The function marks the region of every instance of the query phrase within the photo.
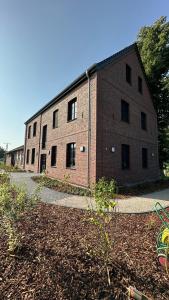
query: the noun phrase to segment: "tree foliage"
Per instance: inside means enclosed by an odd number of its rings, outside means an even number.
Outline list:
[[[166,17],[162,16],[155,23],[150,26],[145,26],[140,29],[137,40],[138,45],[145,70],[149,83],[154,102],[154,106],[156,110],[157,114],[158,127],[159,133],[159,151],[160,167],[163,168],[165,163],[169,162],[169,137],[168,133],[169,123],[169,24]]]
[[[5,154],[5,150],[0,146],[0,160],[4,159]]]

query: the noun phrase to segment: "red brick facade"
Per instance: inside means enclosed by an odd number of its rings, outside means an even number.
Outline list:
[[[48,176],[62,179],[66,176],[70,176],[69,181],[78,185],[87,186],[103,176],[110,178],[115,178],[119,184],[130,184],[150,180],[155,180],[159,178],[157,133],[157,123],[156,116],[147,84],[135,48],[131,48],[131,50],[110,62],[89,75],[89,82],[87,77],[80,83],[65,93],[59,100],[55,101],[48,107],[37,114],[26,123],[25,150],[25,169],[40,172],[40,166],[41,154],[46,154],[46,172]],[[67,144],[72,142],[76,143],[76,163],[74,168],[66,168],[66,148]],[[121,144],[126,144],[130,146],[130,168],[127,170],[122,170],[121,165]],[[77,119],[67,123],[68,106],[68,102],[76,97],[77,99]],[[129,103],[130,122],[128,123],[121,121],[121,98]],[[142,169],[141,149],[145,147],[148,151],[148,168]],[[56,167],[51,167],[51,146],[57,146],[57,158]],[[47,124],[47,139],[45,151],[42,148],[42,127]],[[130,86],[126,81],[126,64],[130,65],[132,72],[132,83]],[[53,129],[52,125],[53,119],[53,112],[58,108],[58,128]],[[141,112],[145,113],[147,117],[147,130],[141,129]],[[142,77],[143,94],[139,93],[138,88],[138,76]],[[35,148],[35,161],[31,164],[31,154],[32,148]],[[32,132],[34,122],[37,122],[37,128],[36,135],[34,138]],[[28,140],[28,127],[31,126],[31,136]],[[29,163],[27,163],[27,150],[30,150],[30,154]],[[82,145],[86,151],[81,152]],[[90,110],[89,107],[89,94],[90,96]]]

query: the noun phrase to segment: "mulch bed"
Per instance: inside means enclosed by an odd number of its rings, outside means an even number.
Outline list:
[[[103,264],[102,260],[96,257],[90,255],[90,249],[94,249],[97,244],[98,234],[96,228],[86,220],[89,216],[89,212],[80,210],[72,209],[42,203],[24,216],[18,224],[22,237],[22,247],[16,256],[10,256],[7,252],[6,237],[1,233],[0,240],[0,299],[23,300],[31,299],[40,300],[65,300],[70,299],[74,300],[85,299],[127,299],[126,288],[130,285],[134,286],[152,299],[169,299],[169,278],[161,268],[157,260],[157,256],[155,247],[156,243],[156,235],[159,229],[160,223],[158,219],[153,214],[129,215],[116,214],[116,228],[113,223],[112,229],[114,232],[115,242],[114,249],[112,253],[112,264],[109,266],[111,271],[111,286],[108,287],[106,273],[102,266]]]

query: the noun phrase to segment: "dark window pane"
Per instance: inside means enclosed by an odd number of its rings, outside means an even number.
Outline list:
[[[45,149],[46,145],[47,135],[47,125],[45,125],[44,127],[43,125],[42,138],[42,149]]]
[[[51,153],[51,166],[56,166],[56,162],[57,150],[57,146],[52,146]]]
[[[129,105],[126,101],[122,100],[121,101],[121,120],[129,123]]]
[[[57,128],[58,126],[58,110],[57,110],[53,112],[53,128]]]
[[[26,163],[29,164],[29,154],[30,152],[28,148],[27,153]]]
[[[37,123],[36,121],[33,125],[33,137],[37,136],[36,135]]]
[[[69,121],[73,120],[77,118],[77,98],[76,98],[72,100],[68,103],[68,121]]]
[[[75,165],[76,148],[76,144],[74,143],[69,143],[71,144],[67,144],[67,154],[66,167],[74,167]]]
[[[122,169],[129,169],[130,165],[130,149],[129,145],[123,144],[122,143],[121,153]]]
[[[138,90],[142,95],[142,78],[138,76]]]
[[[130,85],[132,82],[132,75],[131,72],[132,74],[131,68],[127,63],[126,66],[126,80]]]
[[[145,113],[143,112],[141,112],[141,128],[144,130],[148,129],[147,128],[147,117]]]
[[[35,148],[33,148],[32,151],[31,164],[34,164],[35,160]]]
[[[28,139],[32,138],[31,137],[31,126],[29,126],[28,129]]]
[[[142,168],[147,168],[148,166],[148,152],[147,148],[142,148]]]

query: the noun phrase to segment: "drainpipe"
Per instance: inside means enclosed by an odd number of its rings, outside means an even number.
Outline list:
[[[90,187],[90,155],[91,139],[91,102],[90,87],[90,79],[88,70],[86,70],[86,76],[88,80],[88,187]]]
[[[27,135],[27,125],[26,123],[25,134],[25,138],[24,151],[24,163],[23,167],[25,170],[26,156],[26,149]]]
[[[40,116],[40,126],[39,139],[39,143],[38,156],[38,173],[40,173],[40,152],[41,138],[41,129],[42,117],[42,113]]]

